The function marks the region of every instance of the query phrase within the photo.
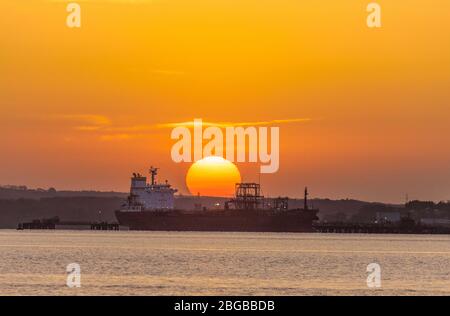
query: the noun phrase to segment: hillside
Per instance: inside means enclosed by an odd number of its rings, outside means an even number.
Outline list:
[[[119,192],[74,191],[39,190],[0,188],[0,228],[16,228],[19,222],[23,222],[57,216],[63,221],[107,221],[111,222],[115,221],[114,211],[120,208],[128,194]],[[357,213],[361,207],[370,203],[354,200],[311,199],[310,205],[320,209],[319,218],[330,220],[338,220],[348,218]],[[227,198],[187,196],[176,196],[175,207],[181,209],[194,209],[199,207],[214,208],[222,208]],[[289,203],[290,208],[303,207],[303,199],[292,199]]]

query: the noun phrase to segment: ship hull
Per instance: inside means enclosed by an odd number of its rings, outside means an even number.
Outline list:
[[[127,226],[131,230],[166,231],[201,231],[246,232],[314,232],[313,223],[317,218],[317,210],[301,210],[296,210],[280,212],[272,212],[252,210],[233,210],[211,211],[196,211],[188,212],[179,210],[163,211],[159,212],[151,211],[129,212],[131,211],[116,211],[116,217],[120,225]]]

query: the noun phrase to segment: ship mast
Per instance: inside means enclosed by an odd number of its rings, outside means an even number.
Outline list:
[[[151,185],[155,185],[156,184],[155,179],[156,179],[157,171],[160,168],[155,168],[152,166],[151,166],[149,171],[151,175]]]
[[[308,191],[307,187],[305,187],[304,196],[304,210],[308,210],[308,205],[307,201]]]

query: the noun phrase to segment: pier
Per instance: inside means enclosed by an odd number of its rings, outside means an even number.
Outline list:
[[[20,223],[18,225],[17,230],[61,230],[59,229],[68,230],[97,230],[108,231],[112,230],[117,231],[121,229],[118,223],[98,222],[90,222],[60,221],[57,217],[49,219],[36,219],[30,222]]]
[[[450,227],[435,226],[415,225],[382,224],[370,223],[317,223],[312,226],[316,232],[325,233],[345,233],[368,234],[450,234]]]
[[[98,223],[92,223],[91,226],[91,230],[114,230],[118,231],[120,228],[118,223],[111,223],[105,222],[102,222]]]

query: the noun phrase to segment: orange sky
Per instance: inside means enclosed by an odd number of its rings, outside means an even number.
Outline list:
[[[308,185],[313,196],[401,202],[407,192],[411,198],[440,200],[450,198],[450,18],[450,2],[446,0],[377,1],[382,7],[382,29],[368,29],[365,23],[367,1],[221,0],[95,0],[79,1],[82,9],[82,29],[70,29],[65,25],[67,1],[33,0],[1,0],[0,6],[0,184],[24,184],[34,187],[73,189],[128,190],[130,172],[145,172],[150,164],[161,166],[161,179],[167,179],[182,192],[186,192],[184,178],[189,164],[173,164],[170,158],[170,128],[153,128],[159,124],[188,121],[197,118],[214,122],[247,122],[310,117],[311,121],[280,124],[280,170],[277,174],[261,176],[265,194],[301,196],[303,186]],[[240,165],[244,180],[257,180],[258,166]]]

